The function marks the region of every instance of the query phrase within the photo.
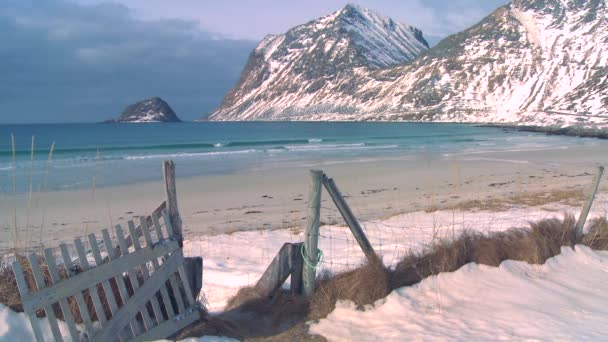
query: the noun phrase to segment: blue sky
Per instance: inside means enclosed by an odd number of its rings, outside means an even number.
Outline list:
[[[167,100],[183,120],[192,120],[207,114],[217,106],[226,92],[235,84],[251,50],[265,34],[283,32],[291,27],[343,8],[347,1],[329,0],[224,0],[220,1],[186,0],[0,0],[0,104],[2,108],[0,123],[67,122],[94,122],[118,116],[126,105],[146,97],[160,96]],[[362,0],[354,2],[421,29],[431,44],[450,34],[458,32],[477,22],[494,9],[507,2],[500,0]]]

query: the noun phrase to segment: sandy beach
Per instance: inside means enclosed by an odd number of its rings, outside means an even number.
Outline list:
[[[303,227],[305,220],[309,169],[322,169],[335,181],[360,220],[385,219],[399,214],[424,210],[454,209],[475,210],[476,206],[487,210],[500,211],[515,206],[537,206],[554,201],[576,206],[580,203],[596,172],[596,165],[608,162],[605,142],[599,140],[592,144],[537,150],[492,152],[474,152],[444,155],[406,155],[387,158],[371,158],[347,162],[320,162],[297,166],[267,165],[230,174],[187,177],[179,177],[179,163],[176,163],[179,207],[184,223],[186,237],[227,233],[238,231]],[[121,186],[41,193],[18,195],[2,194],[0,201],[3,249],[14,245],[14,218],[16,213],[19,238],[22,245],[34,245],[40,242],[51,245],[106,228],[151,212],[165,199],[160,164],[158,181]],[[341,222],[329,196],[323,195],[322,222],[329,224]]]

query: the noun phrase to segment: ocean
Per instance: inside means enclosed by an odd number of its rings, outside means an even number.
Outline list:
[[[526,150],[550,148],[590,143],[588,139],[554,136],[461,124],[407,123],[363,123],[343,122],[339,123],[279,122],[202,122],[196,123],[146,124],[54,124],[0,125],[0,192],[6,194],[34,191],[51,191],[101,187],[136,183],[162,179],[162,160],[173,159],[177,166],[177,177],[186,177],[236,173],[247,170],[261,170],[288,166],[292,167],[313,168],[319,165],[357,161],[363,162],[423,155],[429,158],[442,158],[452,154],[473,153],[481,151]],[[11,134],[15,137],[15,152],[13,157]],[[52,157],[49,152],[54,142]]]

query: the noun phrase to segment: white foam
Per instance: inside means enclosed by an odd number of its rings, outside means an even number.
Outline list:
[[[123,158],[126,160],[144,160],[149,159],[172,158],[177,158],[200,157],[219,156],[224,155],[247,154],[249,153],[260,152],[254,149],[249,149],[247,150],[225,151],[210,152],[190,153],[161,154],[148,155],[132,156],[127,156]]]

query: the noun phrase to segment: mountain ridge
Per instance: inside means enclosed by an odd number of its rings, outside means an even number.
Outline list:
[[[567,125],[571,124],[608,125],[608,68],[608,32],[606,3],[601,0],[580,1],[538,0],[517,0],[499,8],[471,28],[446,38],[430,49],[420,49],[417,58],[381,67],[368,66],[362,67],[354,66],[344,71],[316,78],[312,83],[319,85],[303,93],[298,87],[304,85],[298,77],[285,77],[270,70],[262,79],[275,78],[282,82],[271,84],[252,84],[247,93],[237,91],[232,98],[211,115],[211,120],[354,120],[516,123],[546,125]],[[276,91],[279,83],[291,87],[289,92]],[[241,79],[250,79],[246,69]]]

